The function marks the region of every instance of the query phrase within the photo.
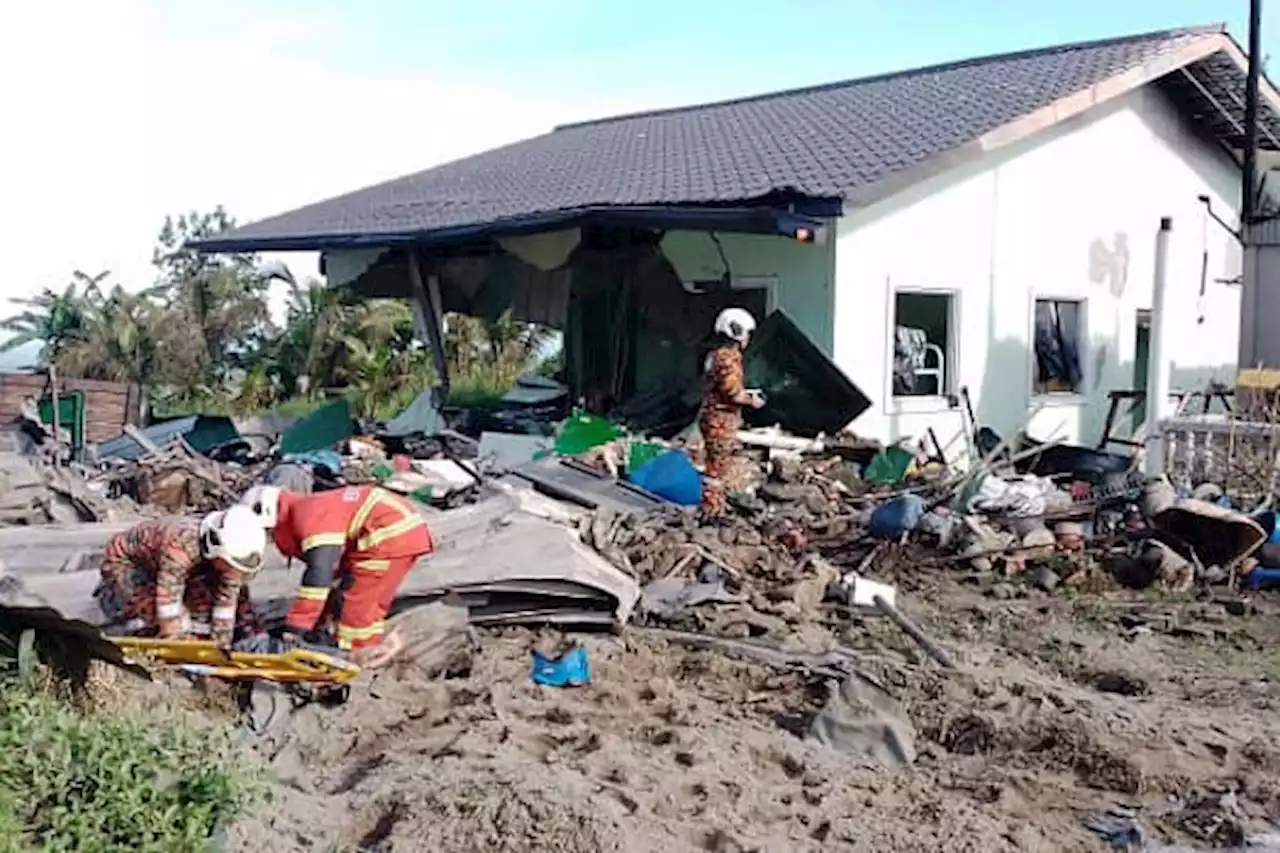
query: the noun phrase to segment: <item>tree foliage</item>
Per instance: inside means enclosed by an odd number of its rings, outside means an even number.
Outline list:
[[[188,248],[188,243],[233,227],[236,221],[221,208],[166,218],[152,253],[156,281],[139,290],[111,282],[108,271],[92,275],[77,271],[61,292],[49,289],[30,299],[12,300],[21,310],[0,322],[0,329],[10,334],[0,351],[42,340],[41,362],[65,376],[137,382],[155,405],[171,411],[249,413],[293,401],[317,400],[333,394],[348,394],[362,416],[381,416],[398,409],[435,379],[430,353],[417,338],[409,305],[397,300],[360,300],[347,290],[329,289],[317,280],[289,281],[283,326],[273,323],[268,302],[273,276],[254,254],[204,256]],[[548,342],[548,330],[507,316],[490,321],[459,316],[446,317],[445,356],[456,388],[497,390],[509,386],[517,376],[536,367]]]

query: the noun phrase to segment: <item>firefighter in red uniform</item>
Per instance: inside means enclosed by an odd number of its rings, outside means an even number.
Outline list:
[[[418,559],[434,551],[434,544],[424,518],[407,499],[375,486],[349,487],[307,495],[294,494],[272,486],[255,486],[241,499],[271,532],[276,546],[286,558],[301,560],[306,564],[301,586],[285,621],[286,630],[306,638],[317,633],[326,634],[363,666],[375,667],[386,663],[403,645],[396,631],[384,638],[383,621],[406,575]]]

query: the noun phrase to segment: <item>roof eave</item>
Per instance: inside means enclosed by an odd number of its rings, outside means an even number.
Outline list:
[[[691,204],[616,206],[597,206],[544,212],[442,229],[379,232],[237,237],[234,232],[188,243],[187,247],[206,254],[275,251],[320,251],[413,245],[442,248],[485,240],[587,225],[598,225],[660,229],[717,230],[793,237],[798,229],[817,229],[843,213],[843,200],[835,197],[808,197],[782,205],[738,204]]]

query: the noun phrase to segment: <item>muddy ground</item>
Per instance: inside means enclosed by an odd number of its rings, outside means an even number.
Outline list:
[[[949,675],[924,656],[888,621],[818,610],[787,641],[817,651],[840,644],[858,650],[858,666],[899,700],[915,725],[918,757],[912,769],[893,771],[863,767],[800,738],[827,688],[815,679],[669,645],[639,629],[585,638],[594,671],[590,686],[566,690],[535,685],[529,679],[529,649],[539,636],[526,631],[482,632],[473,657],[456,656],[449,674],[428,679],[405,667],[358,688],[345,707],[301,710],[287,733],[264,739],[258,746],[275,778],[274,796],[233,829],[231,848],[249,853],[301,851],[805,851],[809,850],[1056,851],[1108,849],[1083,821],[1116,806],[1135,812],[1149,838],[1207,849],[1239,842],[1280,810],[1280,730],[1273,713],[1280,673],[1280,595],[1171,598],[1154,593],[1047,594],[1024,585],[902,568],[880,574],[900,584],[901,606],[954,654],[961,669]]]

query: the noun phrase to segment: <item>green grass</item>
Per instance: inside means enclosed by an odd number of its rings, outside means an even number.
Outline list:
[[[77,710],[61,700],[11,682],[0,687],[0,853],[40,850],[46,853],[184,853],[210,850],[210,836],[228,823],[257,788],[256,778],[241,770],[227,728],[197,724],[144,711]]]
[[[474,409],[489,412],[495,411],[500,407],[502,398],[508,391],[510,387],[499,387],[486,383],[462,383],[451,386],[450,393],[446,399],[446,405],[454,407]]]

